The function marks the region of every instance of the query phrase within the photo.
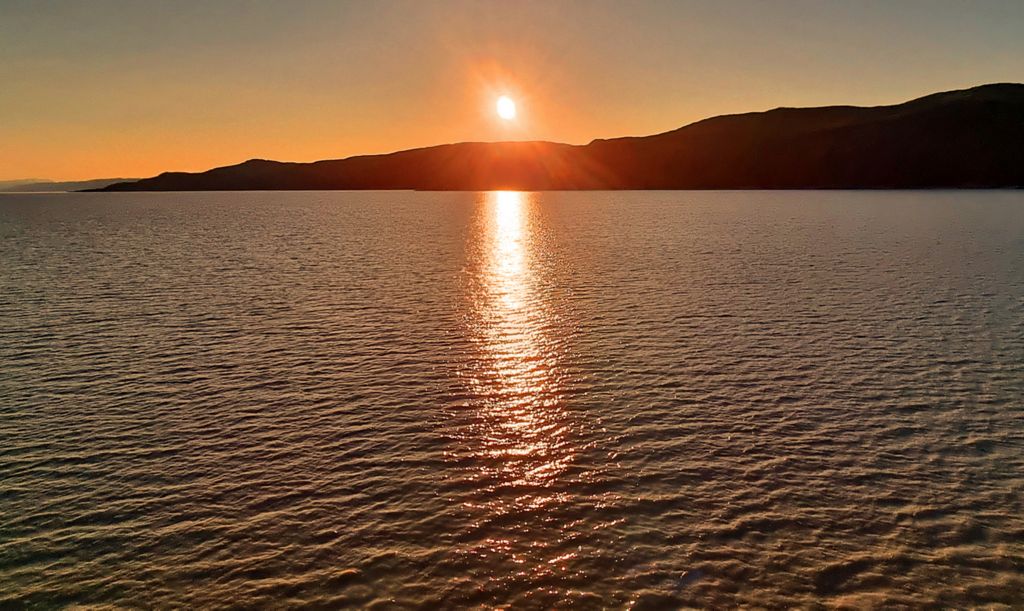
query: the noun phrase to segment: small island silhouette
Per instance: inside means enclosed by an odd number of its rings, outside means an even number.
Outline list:
[[[649,136],[595,140],[584,146],[540,141],[450,144],[383,154],[307,163],[291,163],[256,159],[199,173],[167,172],[155,177],[93,189],[97,191],[298,190],[352,190],[385,189],[442,190],[737,189],[1003,188],[1024,186],[1024,84],[1003,83],[933,94],[897,105],[870,107],[838,106],[811,108],[778,108],[770,111],[712,117],[668,132]]]

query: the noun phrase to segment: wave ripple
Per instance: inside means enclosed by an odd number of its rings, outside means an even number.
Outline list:
[[[255,607],[604,607],[1022,606],[1024,588],[1024,193],[968,191],[915,193],[246,193],[3,195],[0,205],[0,606]]]

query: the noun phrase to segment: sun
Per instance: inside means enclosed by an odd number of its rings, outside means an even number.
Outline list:
[[[517,112],[515,102],[507,96],[503,95],[497,99],[496,105],[496,109],[498,116],[505,120],[511,120],[516,118]]]

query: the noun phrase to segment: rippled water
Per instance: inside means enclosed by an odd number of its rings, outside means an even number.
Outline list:
[[[1024,605],[1024,192],[308,193],[81,194],[0,196],[0,604],[11,605],[466,607],[880,606]]]

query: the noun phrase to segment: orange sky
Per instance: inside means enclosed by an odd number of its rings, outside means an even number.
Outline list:
[[[891,103],[935,91],[999,81],[1024,81],[1024,2],[876,2],[537,2],[318,2],[164,2],[94,0],[48,4],[16,1],[0,4],[0,180],[32,177],[69,180],[113,176],[148,176],[167,170],[198,171],[255,157],[307,161],[468,140],[537,139],[582,143],[598,137],[657,133],[711,115],[788,106]],[[510,124],[495,117],[493,100],[503,93],[516,99],[520,119]]]

